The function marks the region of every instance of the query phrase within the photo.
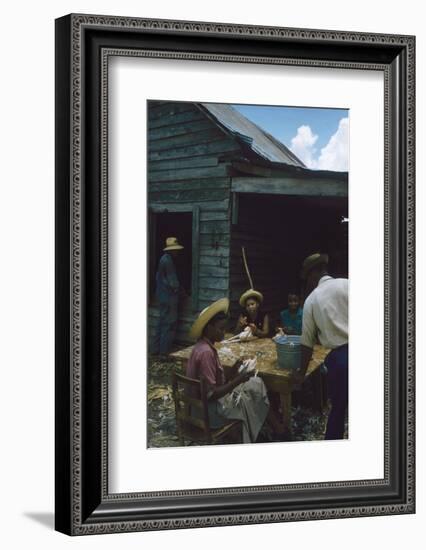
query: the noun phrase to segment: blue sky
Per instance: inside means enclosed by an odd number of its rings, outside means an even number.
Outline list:
[[[234,108],[281,141],[295,153],[308,167],[341,171],[348,170],[349,154],[349,128],[348,123],[349,111],[345,109],[311,108],[301,107],[280,107],[245,105],[234,105]]]

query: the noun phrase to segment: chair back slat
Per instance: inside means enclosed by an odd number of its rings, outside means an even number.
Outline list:
[[[189,378],[175,371],[172,373],[172,380],[173,396],[175,408],[177,431],[181,445],[185,444],[185,438],[195,441],[202,441],[210,444],[223,439],[227,434],[234,433],[237,428],[240,442],[241,440],[241,421],[232,421],[218,430],[212,431],[210,427],[208,409],[208,402],[207,393],[208,385],[203,377],[199,380]],[[201,398],[197,398],[188,394],[189,388]],[[200,417],[194,416],[192,409],[197,409],[200,413]]]
[[[210,443],[212,442],[208,413],[208,404],[205,380],[202,377],[200,380],[192,379],[174,371],[172,377],[172,385],[178,435],[182,443],[185,429],[185,424],[195,426],[203,431],[205,440]],[[201,418],[194,417],[191,410],[192,406],[201,411]],[[189,395],[189,389],[193,389],[191,393],[201,396],[199,398]]]
[[[196,386],[200,386],[200,380],[190,378],[175,371],[175,376],[178,383],[185,385]]]

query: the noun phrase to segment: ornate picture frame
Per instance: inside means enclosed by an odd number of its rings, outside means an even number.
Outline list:
[[[415,513],[414,392],[414,259],[415,141],[415,37],[407,36],[180,21],[72,14],[56,20],[56,444],[56,530],[71,535],[78,535],[197,527]],[[108,61],[111,56],[127,56],[254,63],[381,71],[384,77],[384,128],[385,292],[384,479],[238,487],[135,493],[110,493],[108,489],[108,138]]]

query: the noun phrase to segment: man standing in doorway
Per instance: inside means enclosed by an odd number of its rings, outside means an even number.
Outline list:
[[[344,423],[348,402],[348,279],[331,277],[328,273],[328,255],[316,253],[304,259],[301,275],[305,282],[307,289],[313,289],[304,302],[301,339],[302,351],[301,366],[295,377],[297,382],[303,381],[317,339],[322,346],[331,349],[324,362],[327,369],[327,380],[328,394],[332,407],[328,419],[325,437],[326,440],[342,439],[344,434]]]
[[[166,239],[166,246],[163,254],[160,259],[156,276],[156,296],[159,307],[159,318],[153,342],[153,348],[152,350],[154,354],[167,354],[170,350],[176,333],[178,313],[178,305],[180,286],[176,270],[175,261],[176,257],[184,247],[180,245],[175,237],[170,237]]]

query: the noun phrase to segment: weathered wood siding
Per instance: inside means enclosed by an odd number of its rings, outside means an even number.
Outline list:
[[[182,304],[179,315],[177,340],[186,341],[188,330],[199,311],[215,300],[229,295],[229,273],[231,210],[230,197],[231,180],[229,174],[230,159],[234,154],[238,155],[239,148],[235,140],[228,136],[192,103],[150,102],[148,113],[148,205],[153,212],[191,212],[198,206],[199,221],[198,250],[192,250],[197,259],[198,270],[195,288],[197,294],[195,311],[192,300],[187,300]],[[151,335],[158,318],[158,312],[154,303],[149,306],[149,326]]]

